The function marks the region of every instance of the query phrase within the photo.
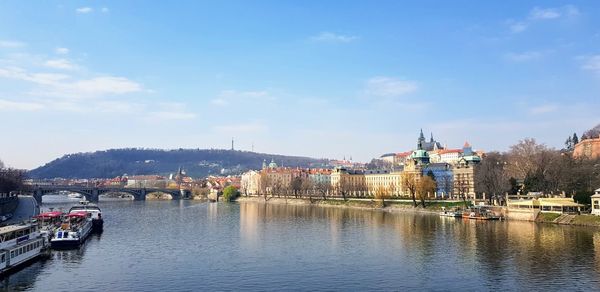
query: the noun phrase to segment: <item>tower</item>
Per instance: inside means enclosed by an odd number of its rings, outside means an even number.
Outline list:
[[[234,148],[234,139],[232,136],[231,145],[231,149],[233,152]]]

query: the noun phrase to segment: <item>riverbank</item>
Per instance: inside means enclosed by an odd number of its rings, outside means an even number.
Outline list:
[[[381,206],[381,202],[373,199],[349,199],[345,200],[336,198],[334,199],[316,199],[294,198],[268,197],[266,201],[264,197],[251,197],[241,196],[236,199],[237,202],[250,202],[276,204],[301,205],[309,205],[327,207],[334,207],[358,209],[369,210],[377,210],[389,212],[413,212],[435,214],[439,214],[443,207],[449,209],[456,207],[464,207],[464,202],[458,201],[441,202],[437,201],[426,203],[426,208],[419,207],[414,207],[412,201],[408,200],[385,200],[385,206]],[[525,218],[505,216],[506,220],[517,221],[526,221],[551,224],[582,226],[600,227],[600,216],[586,215],[575,215],[551,213],[539,213],[537,217],[533,220]]]
[[[253,197],[241,196],[236,199],[237,202],[251,202],[275,204],[302,205],[308,205],[328,207],[335,207],[359,209],[370,210],[378,210],[390,212],[415,212],[437,214],[442,210],[442,207],[449,208],[460,206],[464,206],[464,202],[430,202],[426,203],[426,208],[419,207],[414,207],[412,201],[408,200],[398,201],[400,200],[386,200],[384,206],[380,201],[372,199],[349,199],[345,200],[341,199],[321,199],[292,198],[268,197],[265,201],[265,197]]]
[[[600,227],[600,216],[588,215],[590,214],[582,215],[559,214],[555,213],[540,213],[535,220],[535,222],[547,223],[565,225],[583,226],[587,226]]]

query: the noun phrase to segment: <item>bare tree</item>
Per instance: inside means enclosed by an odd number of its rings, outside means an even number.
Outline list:
[[[320,196],[325,200],[327,199],[327,195],[332,191],[332,187],[330,183],[322,181],[320,181],[315,184],[315,189]]]
[[[508,191],[510,187],[509,180],[506,170],[506,161],[505,156],[497,152],[489,152],[477,167],[477,171],[474,173],[475,177],[474,179],[479,191],[487,194],[490,205],[494,197],[499,197],[504,193]]]
[[[374,195],[375,199],[380,201],[381,204],[380,205],[381,207],[385,207],[385,200],[389,198],[390,196],[390,191],[389,189],[382,186],[381,186],[375,190],[375,194]]]
[[[418,183],[419,177],[416,173],[412,172],[406,172],[402,173],[402,183],[405,189],[408,190],[409,194],[412,198],[414,207],[417,207],[416,197],[416,193],[418,189]]]
[[[425,208],[426,207],[425,202],[425,197],[429,194],[434,192],[437,188],[435,180],[429,176],[425,176],[421,177],[417,185],[417,192],[423,208]]]

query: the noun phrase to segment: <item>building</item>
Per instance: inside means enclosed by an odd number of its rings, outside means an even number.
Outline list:
[[[600,188],[595,190],[595,194],[591,196],[592,207],[591,214],[593,215],[600,216]]]
[[[127,176],[127,183],[126,187],[133,188],[166,188],[168,182],[166,178],[162,176],[156,175],[139,175],[135,176]]]
[[[573,198],[536,198],[538,199],[526,200],[520,200],[516,201],[510,200],[507,203],[509,210],[514,209],[524,209],[532,211],[538,210],[545,213],[579,213],[584,205],[576,203]]]
[[[430,140],[426,142],[422,129],[421,129],[419,138],[418,139],[418,144],[420,144],[421,145],[423,150],[430,151],[438,150],[439,149],[443,149],[442,145],[434,139],[433,135],[431,132]]]
[[[431,163],[425,166],[422,170],[422,175],[428,175],[433,176],[437,186],[436,193],[436,197],[448,197],[452,194],[453,190],[453,167],[448,163],[443,162],[441,163]]]
[[[600,157],[600,136],[596,138],[590,138],[582,140],[574,146],[573,157],[578,158],[596,159]]]

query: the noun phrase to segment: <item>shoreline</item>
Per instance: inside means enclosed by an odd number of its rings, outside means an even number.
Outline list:
[[[300,206],[309,206],[330,207],[377,211],[390,212],[424,213],[425,214],[434,214],[438,215],[440,210],[426,209],[419,207],[413,207],[412,204],[401,204],[390,202],[386,202],[386,207],[377,206],[378,201],[372,200],[368,201],[364,200],[359,200],[361,201],[351,199],[345,200],[320,199],[292,198],[269,197],[265,202],[265,197],[247,196],[241,196],[236,198],[235,202],[248,202],[268,204],[293,205]]]
[[[356,200],[350,199],[346,200],[336,199],[321,199],[292,198],[270,197],[266,201],[264,197],[250,196],[241,196],[236,198],[235,202],[248,202],[268,204],[293,205],[300,206],[308,206],[331,207],[365,210],[389,212],[393,213],[397,212],[439,215],[441,208],[437,207],[439,204],[430,203],[430,206],[425,208],[419,207],[413,207],[412,203],[408,204],[388,201],[385,207],[377,206],[378,202],[374,200]],[[560,214],[555,216],[539,216],[534,220],[530,220],[505,217],[501,221],[521,221],[567,226],[590,227],[600,227],[600,217],[589,215],[575,215],[571,221],[567,222],[560,222],[554,221]]]

